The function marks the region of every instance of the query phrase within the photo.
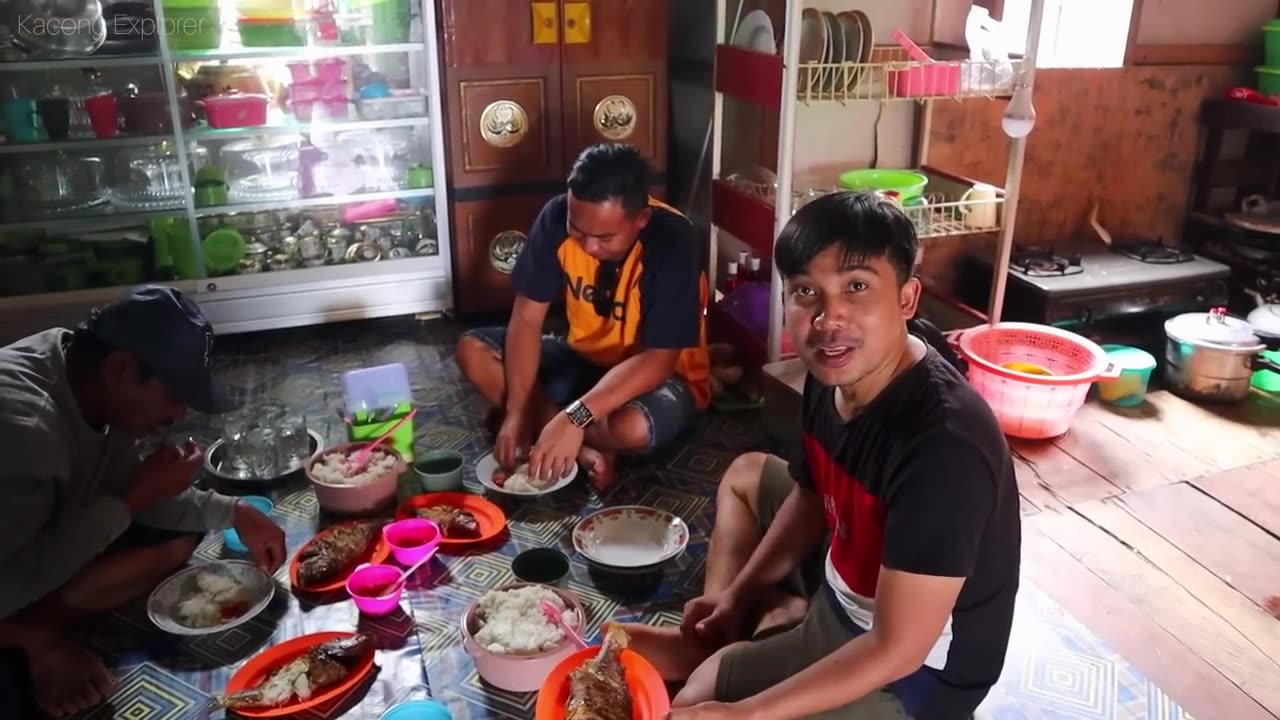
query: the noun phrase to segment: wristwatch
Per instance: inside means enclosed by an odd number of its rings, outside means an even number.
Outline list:
[[[564,411],[571,421],[576,427],[584,429],[594,421],[595,417],[591,410],[579,400],[575,400]]]

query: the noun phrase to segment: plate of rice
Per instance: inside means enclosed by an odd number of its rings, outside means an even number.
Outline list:
[[[250,563],[242,561],[222,561],[191,566],[179,571],[157,586],[147,600],[147,615],[157,627],[171,634],[183,636],[200,636],[224,631],[245,623],[263,611],[274,597],[275,584],[272,578]]]
[[[494,456],[491,452],[479,459],[475,470],[477,479],[485,488],[504,494],[516,496],[540,496],[555,492],[569,485],[576,477],[579,471],[578,465],[574,464],[570,472],[558,481],[552,480],[543,481],[529,476],[527,463],[522,463],[513,471],[509,473],[502,471]]]

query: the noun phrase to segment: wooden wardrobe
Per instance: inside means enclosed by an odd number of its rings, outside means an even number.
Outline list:
[[[438,0],[443,64],[456,308],[462,316],[508,311],[514,299],[508,278],[528,231],[545,202],[563,190],[568,171],[580,150],[603,141],[627,142],[641,148],[662,178],[666,172],[668,117],[668,34],[669,0]]]

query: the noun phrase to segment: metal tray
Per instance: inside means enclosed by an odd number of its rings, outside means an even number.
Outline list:
[[[273,477],[263,478],[249,478],[225,474],[219,470],[223,460],[223,442],[220,438],[208,447],[205,454],[205,470],[211,475],[221,480],[234,483],[270,483],[280,481],[294,476],[303,472],[302,466]],[[310,457],[314,455],[325,448],[322,436],[314,430],[308,429],[307,433],[310,439]]]

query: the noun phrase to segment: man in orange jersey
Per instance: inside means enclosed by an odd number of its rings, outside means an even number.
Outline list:
[[[549,201],[535,222],[512,275],[517,297],[508,326],[469,331],[459,339],[458,365],[502,417],[494,448],[499,465],[510,470],[527,455],[531,478],[561,478],[579,461],[601,491],[611,485],[617,453],[646,453],[673,440],[710,401],[709,366],[703,317],[708,295],[702,245],[691,223],[678,212],[648,196],[652,170],[636,148],[621,144],[602,144],[584,150],[575,163],[568,180],[568,192]],[[568,337],[543,334],[550,303],[563,293],[568,321]]]

